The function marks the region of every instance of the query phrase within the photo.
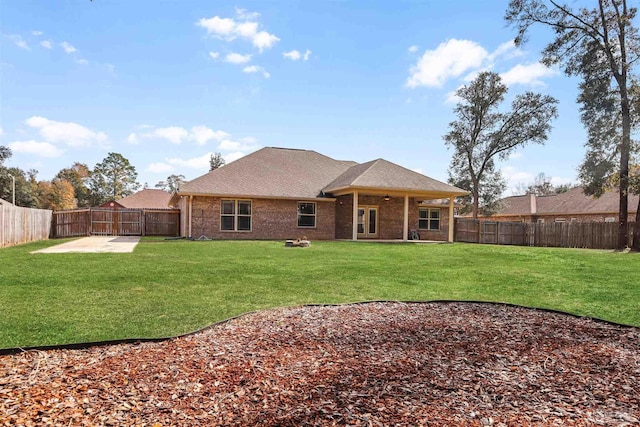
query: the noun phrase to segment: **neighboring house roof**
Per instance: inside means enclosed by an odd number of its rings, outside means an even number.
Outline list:
[[[615,213],[619,212],[619,191],[613,191],[606,192],[599,198],[594,198],[583,193],[582,187],[575,187],[566,192],[555,195],[541,196],[528,195],[507,197],[502,200],[502,209],[492,216],[503,216],[520,215],[524,216],[535,215],[548,215],[557,214],[561,215],[580,214],[592,214]],[[638,195],[630,195],[629,200],[629,213],[636,212],[638,204]]]
[[[381,159],[362,164],[349,161],[336,160],[313,151],[296,149],[267,147],[239,159],[182,185],[179,191],[180,195],[206,195],[287,198],[299,198],[306,199],[323,197],[323,193],[351,187],[414,190],[424,191],[428,190],[467,194],[467,192],[445,184]]]
[[[131,195],[118,200],[117,203],[127,208],[164,209],[168,209],[169,201],[171,198],[171,194],[163,190],[155,189],[144,189]]]

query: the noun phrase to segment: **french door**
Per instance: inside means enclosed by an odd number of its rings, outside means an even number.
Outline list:
[[[378,238],[378,207],[370,206],[359,206],[358,210],[357,233],[359,238]]]

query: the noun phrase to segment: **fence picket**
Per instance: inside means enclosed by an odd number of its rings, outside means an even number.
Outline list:
[[[517,222],[500,222],[455,218],[455,241],[462,242],[533,246],[602,249],[612,249],[616,248],[619,223],[589,222],[529,223]],[[632,243],[635,223],[629,221],[629,247]]]

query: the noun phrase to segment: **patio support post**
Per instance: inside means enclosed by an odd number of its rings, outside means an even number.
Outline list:
[[[408,221],[409,201],[409,197],[408,193],[405,193],[404,204],[403,228],[403,241],[408,241]]]
[[[448,238],[448,242],[453,243],[454,241],[454,227],[455,223],[454,218],[454,197],[450,195],[449,200],[449,219]]]
[[[192,203],[193,197],[191,194],[189,197],[189,206],[188,210],[189,214],[188,231],[188,238],[191,238],[192,236]]]
[[[358,191],[354,189],[353,198],[353,202],[352,223],[352,240],[355,241],[357,240],[357,234],[358,212]]]

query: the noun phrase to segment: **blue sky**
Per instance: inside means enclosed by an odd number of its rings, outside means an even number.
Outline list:
[[[545,146],[526,146],[500,166],[512,189],[519,182],[529,183],[542,171],[556,184],[576,181],[576,169],[584,155],[585,136],[575,101],[578,81],[539,64],[539,52],[552,35],[542,30],[532,33],[531,42],[518,50],[511,42],[515,34],[502,20],[508,1],[275,1],[69,0],[42,1],[2,0],[0,4],[0,144],[13,148],[9,165],[38,170],[40,179],[51,179],[59,170],[80,160],[91,168],[111,151],[123,154],[137,169],[140,182],[152,186],[174,172],[192,179],[208,171],[209,153],[220,152],[228,162],[265,146],[311,149],[334,158],[363,162],[381,157],[445,182],[451,154],[442,142],[455,108],[454,91],[483,69],[501,73],[511,96],[531,89],[558,97],[560,115]]]

